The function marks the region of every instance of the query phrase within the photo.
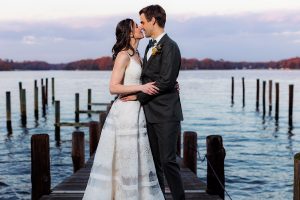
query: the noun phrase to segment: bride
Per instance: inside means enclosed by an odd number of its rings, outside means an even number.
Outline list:
[[[83,198],[85,200],[163,200],[164,197],[158,181],[147,134],[145,115],[139,101],[130,101],[124,102],[118,97],[113,104],[109,113],[106,119],[95,155],[93,164],[88,183]],[[139,41],[144,37],[141,28],[131,19],[126,19],[119,22],[116,28],[116,42],[112,49],[113,53],[114,65],[110,82],[110,90],[111,94],[117,94],[121,96],[142,91],[150,95],[154,95],[158,93],[158,89],[153,82],[141,85],[140,81],[141,71],[141,60],[137,51]]]

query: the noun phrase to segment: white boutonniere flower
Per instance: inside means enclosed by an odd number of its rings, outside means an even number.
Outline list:
[[[150,55],[155,56],[157,54],[161,53],[162,51],[162,45],[161,44],[157,44],[156,46],[156,43],[152,49],[152,54]]]

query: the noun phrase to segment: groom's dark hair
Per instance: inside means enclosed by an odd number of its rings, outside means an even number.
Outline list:
[[[166,13],[164,9],[159,5],[151,5],[144,8],[139,11],[139,15],[144,14],[147,21],[151,21],[152,17],[154,17],[158,25],[162,28],[166,27],[165,26],[166,18]]]

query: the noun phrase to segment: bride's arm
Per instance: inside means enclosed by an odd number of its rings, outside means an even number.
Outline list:
[[[111,77],[109,89],[111,94],[118,94],[122,95],[127,94],[139,92],[143,92],[152,95],[157,93],[158,88],[154,85],[156,83],[154,82],[149,83],[142,85],[126,85],[128,86],[123,85],[123,82],[126,68],[129,63],[130,59],[128,56],[127,52],[119,52],[115,60]]]

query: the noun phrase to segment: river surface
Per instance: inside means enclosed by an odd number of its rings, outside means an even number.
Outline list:
[[[199,70],[195,71],[181,71],[179,77],[180,93],[184,116],[182,124],[182,131],[195,131],[198,135],[198,150],[202,158],[206,152],[206,135],[221,135],[226,152],[225,164],[226,190],[232,199],[258,199],[280,199],[284,200],[293,198],[293,156],[300,151],[300,71],[274,70],[226,70],[222,71]],[[31,183],[30,176],[31,170],[30,141],[32,134],[46,133],[50,135],[51,184],[52,188],[73,173],[71,154],[71,135],[75,128],[67,127],[61,127],[61,144],[56,144],[54,137],[54,106],[51,101],[51,78],[55,77],[55,98],[61,102],[61,122],[74,122],[75,93],[80,93],[80,109],[87,109],[87,90],[92,88],[92,102],[109,102],[114,98],[109,94],[108,85],[111,71],[14,71],[12,72],[0,72],[0,199],[31,199]],[[260,111],[256,112],[256,79],[263,81],[273,80],[273,92],[275,82],[280,83],[280,99],[279,120],[277,125],[274,118],[274,105],[275,93],[273,93],[273,109],[272,113],[262,116],[262,105],[260,101]],[[39,111],[39,119],[35,121],[33,106],[33,94],[34,80],[38,80],[39,91],[42,78],[48,78],[49,84],[49,103],[46,116],[42,116],[41,104]],[[19,100],[19,81],[26,90],[28,123],[26,127],[21,127]],[[11,91],[12,107],[12,119],[13,133],[8,135],[6,127],[5,98],[5,91]],[[288,127],[288,84],[294,84],[294,100],[293,129]],[[206,183],[206,161],[202,162],[198,160],[198,176]],[[245,77],[246,98],[246,106],[242,107],[242,77]],[[234,105],[231,105],[231,77],[235,77],[235,90]],[[85,114],[80,114],[80,121],[85,122],[92,120],[98,120],[98,115],[94,115],[90,118]],[[88,159],[89,151],[88,131],[85,127],[80,129],[86,133],[86,159]],[[106,108],[96,105],[93,109],[100,110]]]

